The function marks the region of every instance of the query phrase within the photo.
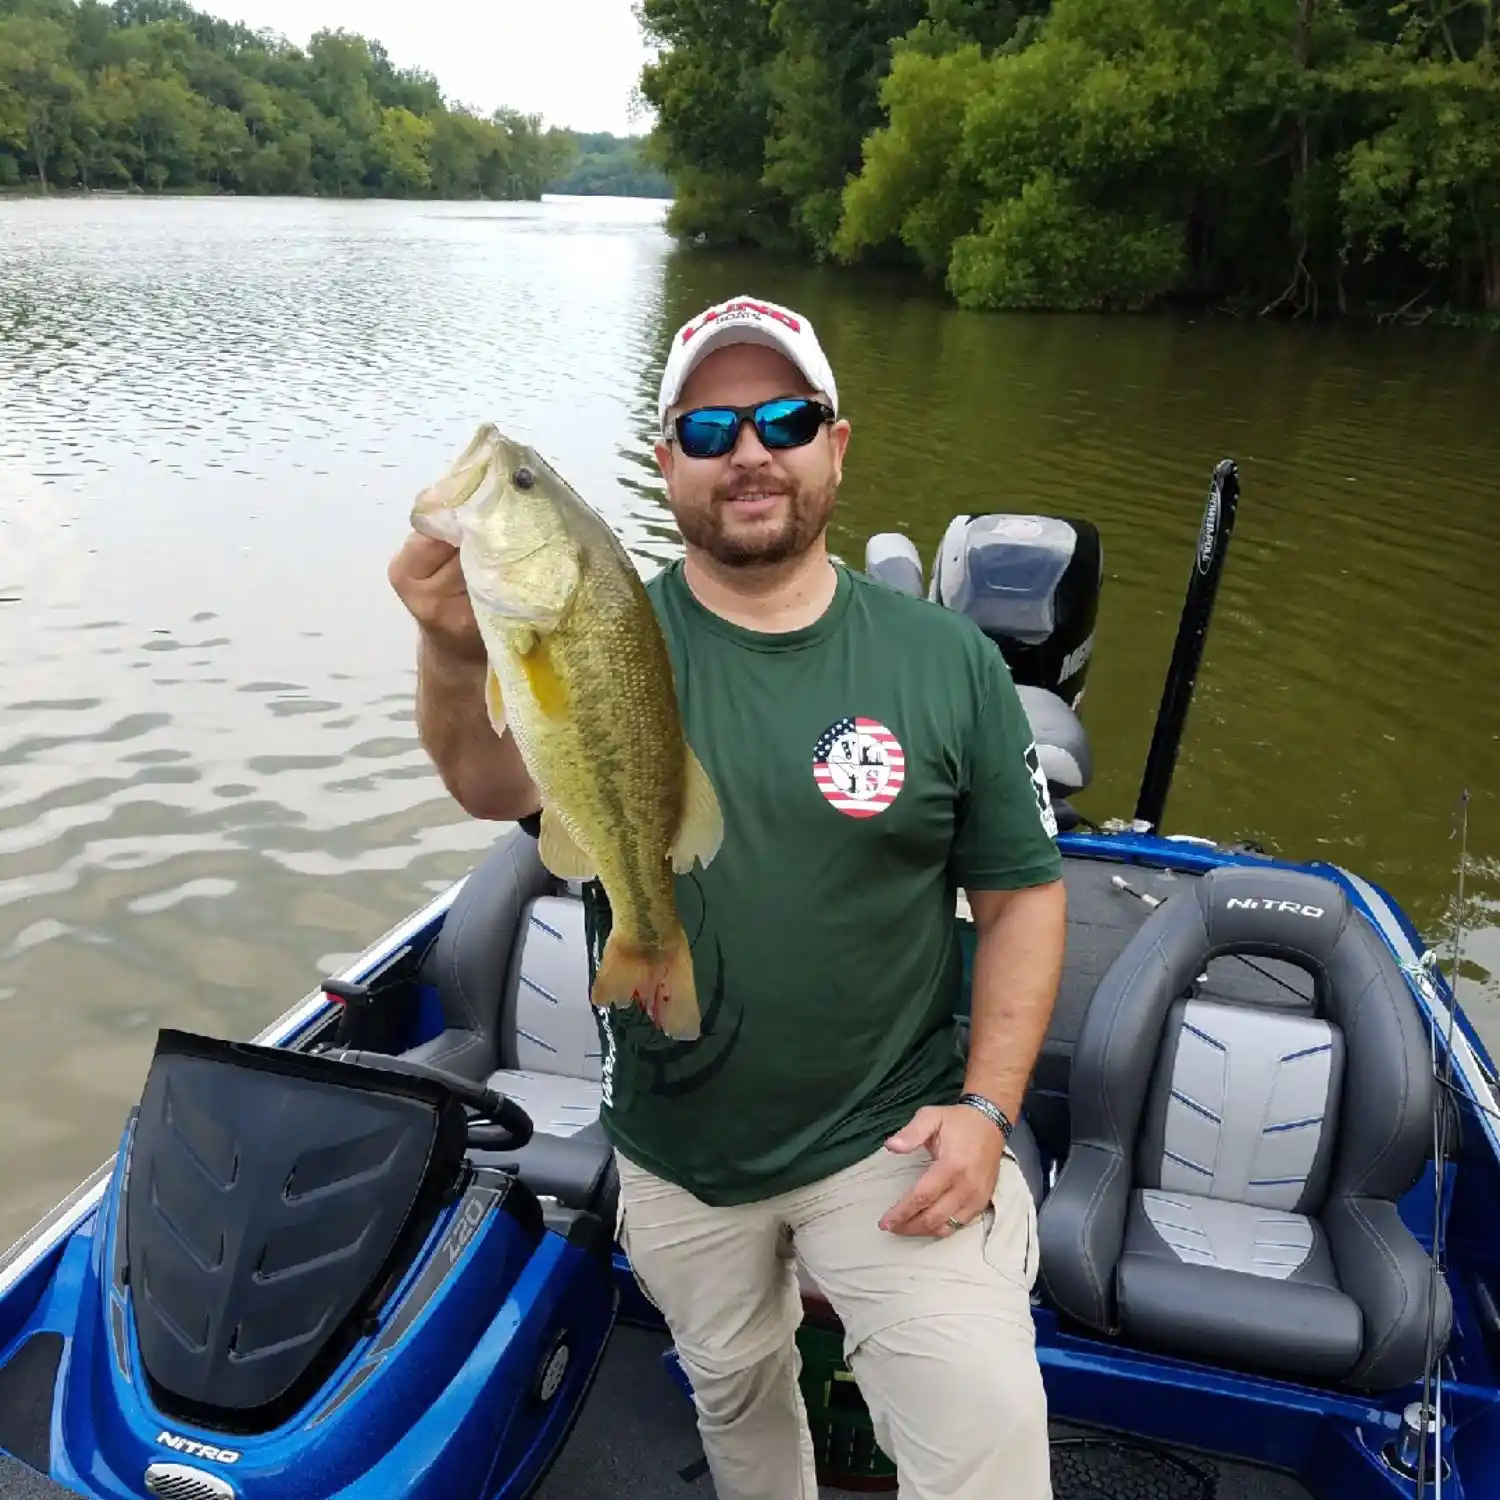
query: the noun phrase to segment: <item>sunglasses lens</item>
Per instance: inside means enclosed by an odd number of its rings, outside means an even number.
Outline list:
[[[723,455],[731,450],[736,440],[739,422],[738,414],[728,409],[700,409],[683,415],[677,422],[678,438],[684,452],[690,456],[702,458]]]
[[[803,446],[811,441],[824,421],[824,412],[820,405],[805,398],[781,398],[763,403],[754,410],[755,427],[763,444],[769,449],[783,449]],[[676,431],[681,448],[690,458],[722,457],[733,449],[737,441],[742,417],[751,415],[747,408],[743,413],[731,408],[699,408],[677,418]]]
[[[760,407],[757,416],[757,429],[767,447],[775,449],[803,446],[812,440],[822,423],[822,416],[818,407],[805,399],[785,399],[766,403]]]

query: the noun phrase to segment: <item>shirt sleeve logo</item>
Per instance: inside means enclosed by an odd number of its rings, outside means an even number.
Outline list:
[[[1049,837],[1056,838],[1058,834],[1058,827],[1046,776],[1041,766],[1035,743],[1031,742],[1026,748],[1024,757],[1030,777],[1038,811],[1043,827]]]
[[[894,802],[904,782],[905,758],[901,744],[884,724],[866,717],[845,717],[832,724],[818,737],[813,756],[813,776],[819,792],[835,809],[851,817],[866,818],[881,813]]]

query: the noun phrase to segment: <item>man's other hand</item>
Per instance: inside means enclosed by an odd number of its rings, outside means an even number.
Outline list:
[[[967,1104],[945,1107],[929,1106],[920,1109],[909,1124],[886,1142],[887,1149],[903,1154],[927,1147],[934,1159],[909,1193],[887,1212],[879,1227],[893,1233],[918,1236],[945,1237],[954,1232],[949,1217],[966,1226],[991,1204],[1005,1150],[1005,1139],[998,1126]]]

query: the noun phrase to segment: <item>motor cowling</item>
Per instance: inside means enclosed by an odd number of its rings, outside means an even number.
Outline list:
[[[1017,684],[1048,690],[1076,712],[1084,692],[1092,652],[1102,580],[1102,550],[1097,529],[1090,521],[1020,514],[959,515],[950,522],[934,562],[929,597],[973,620],[1002,651]]]
[[[1087,521],[1028,515],[959,515],[949,523],[934,563],[927,597],[972,619],[1006,658],[1033,733],[1040,769],[1047,782],[1061,829],[1077,826],[1078,815],[1066,800],[1085,789],[1093,776],[1089,739],[1076,713],[1086,685],[1102,583],[1102,550],[1097,529]],[[901,532],[872,535],[866,546],[866,572],[897,591],[921,596],[922,560],[912,540]]]

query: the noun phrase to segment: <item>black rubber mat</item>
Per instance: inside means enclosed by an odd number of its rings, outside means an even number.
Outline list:
[[[0,1454],[0,1500],[77,1500],[76,1493],[54,1483],[24,1464]]]
[[[31,1335],[0,1369],[0,1448],[36,1469],[45,1470],[49,1464],[52,1395],[63,1347],[62,1337],[50,1331]]]
[[[1051,1453],[1054,1500],[1218,1500],[1218,1471],[1202,1462],[1104,1435],[1053,1438]]]

